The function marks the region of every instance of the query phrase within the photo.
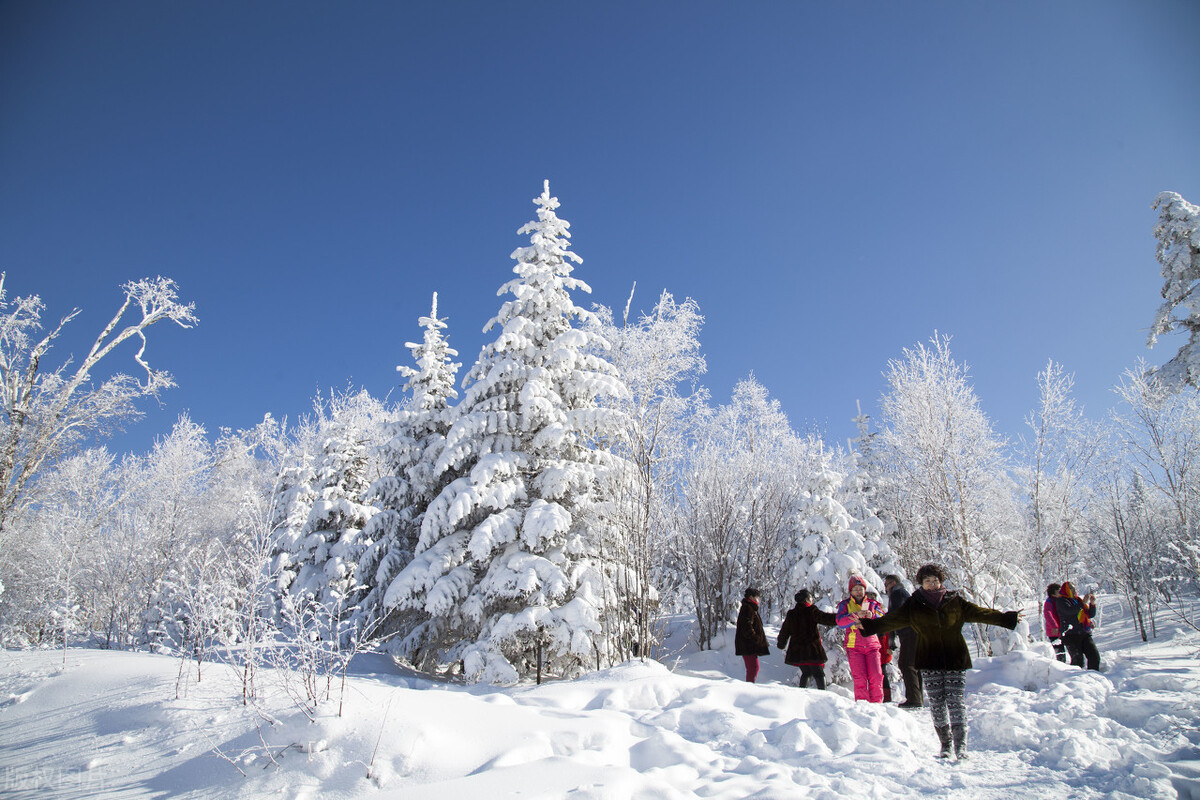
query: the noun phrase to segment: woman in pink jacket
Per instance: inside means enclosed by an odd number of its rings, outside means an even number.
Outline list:
[[[865,635],[858,628],[852,627],[858,620],[878,618],[885,613],[880,603],[866,596],[866,584],[861,576],[851,575],[848,582],[849,597],[840,602],[836,614],[837,624],[846,631],[844,644],[853,680],[855,699],[881,703],[883,699],[880,642],[876,635]]]
[[[1058,598],[1061,585],[1057,583],[1051,583],[1046,588],[1047,597],[1043,605],[1043,618],[1046,636],[1052,645],[1056,658],[1061,662],[1066,662],[1065,646],[1061,639],[1061,624],[1058,617],[1056,607],[1056,599]]]

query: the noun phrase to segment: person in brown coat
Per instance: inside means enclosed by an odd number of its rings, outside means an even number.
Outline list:
[[[936,564],[926,564],[918,570],[915,581],[919,587],[902,606],[877,619],[863,619],[858,622],[864,634],[878,634],[908,626],[916,633],[914,665],[921,671],[926,699],[941,746],[940,758],[950,757],[952,740],[958,759],[966,759],[965,671],[972,665],[968,647],[962,633],[963,624],[979,623],[1015,629],[1021,615],[1019,611],[1004,612],[979,606],[970,602],[954,591],[948,591],[941,585],[946,575]]]
[[[806,589],[796,593],[794,597],[796,605],[787,612],[777,639],[777,647],[785,650],[785,663],[800,668],[799,688],[806,688],[810,679],[814,681],[817,689],[825,690],[824,665],[828,659],[817,625],[836,626],[836,616],[832,613],[818,609],[811,603],[811,593]]]
[[[746,681],[755,682],[759,669],[758,656],[770,654],[769,646],[758,611],[760,592],[752,587],[746,589],[739,613],[735,634],[735,654],[743,657],[746,669]]]

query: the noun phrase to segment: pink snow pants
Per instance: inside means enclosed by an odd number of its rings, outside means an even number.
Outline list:
[[[854,696],[856,700],[867,700],[874,703],[881,703],[883,699],[882,676],[882,671],[879,648],[866,650],[854,648],[846,650],[854,686]]]

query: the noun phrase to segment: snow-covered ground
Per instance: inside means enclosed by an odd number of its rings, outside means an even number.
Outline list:
[[[968,676],[971,758],[963,763],[939,762],[927,712],[854,702],[840,686],[825,692],[798,689],[778,652],[766,658],[756,686],[738,680],[742,662],[728,650],[700,653],[688,648],[664,664],[632,662],[576,681],[503,689],[454,685],[399,673],[386,658],[365,655],[354,664],[343,717],[333,702],[312,724],[278,693],[266,704],[274,725],[240,705],[240,685],[226,668],[209,665],[201,683],[188,682],[185,696],[175,699],[179,661],[164,656],[79,649],[60,651],[0,652],[0,796],[7,798],[210,798],[237,797],[338,798],[576,797],[855,798],[961,797],[976,800],[1028,798],[1200,798],[1200,635],[1172,624],[1147,646],[1135,636],[1119,602],[1107,599],[1097,639],[1107,666],[1101,675],[1058,664],[1039,648],[978,661]]]

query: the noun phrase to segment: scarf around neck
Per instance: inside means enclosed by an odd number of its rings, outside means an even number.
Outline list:
[[[942,602],[946,593],[946,589],[942,588],[933,592],[926,590],[922,587],[918,587],[918,591],[933,608],[938,608]]]

